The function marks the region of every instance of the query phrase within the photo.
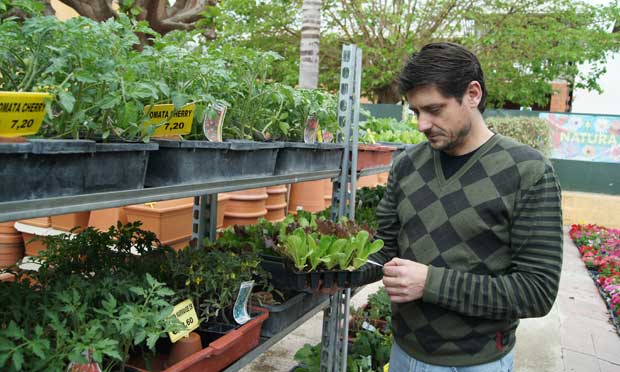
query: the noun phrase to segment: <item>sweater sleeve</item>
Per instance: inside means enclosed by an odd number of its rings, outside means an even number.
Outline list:
[[[396,178],[393,166],[389,174],[386,191],[376,210],[377,217],[379,226],[375,235],[375,239],[380,239],[384,241],[384,247],[378,252],[368,257],[376,262],[383,264],[389,261],[398,254],[398,246],[397,239],[400,229],[400,223],[397,211],[396,193],[397,189]],[[360,269],[363,271],[362,282],[366,284],[380,280],[383,276],[383,272],[382,268],[375,265],[367,264]]]
[[[423,300],[468,316],[492,319],[512,319],[543,316],[549,312],[555,300],[558,289],[562,263],[563,237],[561,203],[561,190],[552,167],[548,163],[542,177],[518,198],[510,230],[512,259],[511,268],[503,275],[483,275],[430,266],[425,285]]]

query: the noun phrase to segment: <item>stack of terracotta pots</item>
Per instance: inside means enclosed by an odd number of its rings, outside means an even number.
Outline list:
[[[287,209],[287,189],[286,185],[278,185],[276,186],[267,187],[267,191],[268,197],[266,201],[266,207],[267,213],[265,217],[268,221],[277,222],[281,221],[285,218]]]
[[[266,186],[261,188],[259,188],[237,191],[228,193],[230,198],[224,214],[224,227],[235,225],[247,225],[256,224],[259,218],[265,218],[268,212],[266,206],[266,202],[268,198],[267,190]]]
[[[21,233],[16,230],[13,226],[15,222],[4,222],[0,224],[0,268],[4,269],[14,264],[24,256],[24,245],[23,245]]]

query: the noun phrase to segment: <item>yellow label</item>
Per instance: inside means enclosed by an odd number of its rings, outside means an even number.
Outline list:
[[[186,336],[193,330],[199,327],[199,320],[194,306],[192,301],[189,299],[182,302],[175,306],[171,315],[176,317],[181,323],[185,325],[186,329],[182,331],[175,333],[170,331],[169,335],[171,342],[175,343],[180,339]]]
[[[323,143],[323,136],[321,128],[319,124],[317,124],[317,142],[322,143]]]
[[[149,121],[144,126],[156,125],[154,136],[180,135],[190,133],[192,126],[195,109],[195,104],[191,103],[181,107],[174,113],[174,104],[164,104],[148,106],[144,107],[144,113],[149,117]]]
[[[0,136],[9,137],[25,136],[36,134],[40,128],[45,115],[45,99],[50,99],[53,95],[46,93],[24,92],[0,92]]]

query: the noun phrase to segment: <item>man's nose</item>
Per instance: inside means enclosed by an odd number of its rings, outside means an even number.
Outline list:
[[[429,115],[423,114],[425,113],[420,113],[418,116],[418,128],[420,132],[425,132],[430,129],[431,129],[432,125],[431,119],[430,119]]]

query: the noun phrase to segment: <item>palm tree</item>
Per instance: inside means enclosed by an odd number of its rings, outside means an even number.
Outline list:
[[[302,9],[302,24],[300,54],[300,63],[299,86],[302,88],[316,88],[318,85],[319,63],[320,30],[321,22],[321,0],[303,0]]]

